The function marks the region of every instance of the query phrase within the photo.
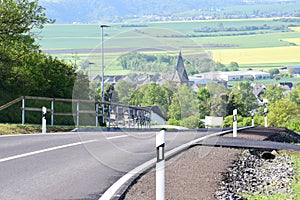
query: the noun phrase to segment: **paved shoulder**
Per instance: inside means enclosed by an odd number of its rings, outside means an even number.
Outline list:
[[[268,141],[252,140],[241,138],[221,137],[219,137],[218,140],[211,143],[209,141],[205,141],[205,143],[201,142],[200,142],[196,144],[205,145],[220,146],[225,147],[229,147],[248,148],[269,149],[283,150],[300,151],[300,145],[285,143],[278,142]]]

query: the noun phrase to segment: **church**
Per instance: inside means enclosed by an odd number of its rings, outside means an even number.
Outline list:
[[[172,76],[171,80],[177,83],[183,84],[187,84],[189,83],[189,79],[185,68],[183,59],[181,51],[180,52],[178,58],[177,64],[175,70],[174,74]]]

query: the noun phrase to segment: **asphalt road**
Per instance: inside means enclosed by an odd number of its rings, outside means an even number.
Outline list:
[[[156,157],[155,146],[155,132],[142,133],[136,132],[97,132],[87,133],[70,133],[56,134],[8,136],[0,136],[0,199],[36,200],[37,199],[97,199],[116,181],[122,176],[139,165],[151,159]],[[205,129],[203,132],[170,132],[166,133],[166,150],[173,149],[196,138],[209,134]]]

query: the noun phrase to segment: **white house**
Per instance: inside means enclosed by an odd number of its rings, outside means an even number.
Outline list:
[[[236,81],[250,79],[255,79],[259,80],[264,79],[268,79],[270,78],[270,74],[265,72],[248,70],[250,71],[237,71],[223,72],[219,72],[221,71],[203,73],[198,75],[199,78],[209,79],[216,80],[232,81]]]

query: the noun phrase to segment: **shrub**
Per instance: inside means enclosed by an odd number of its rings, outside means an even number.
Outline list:
[[[170,119],[167,121],[167,125],[181,126],[180,125],[180,121],[175,119]]]
[[[293,120],[288,123],[286,125],[287,128],[298,133],[300,133],[300,122],[298,121]]]
[[[192,116],[185,118],[182,120],[181,119],[180,125],[184,127],[193,129],[195,128],[204,127],[204,125],[202,121],[201,121],[199,117],[195,116]]]

